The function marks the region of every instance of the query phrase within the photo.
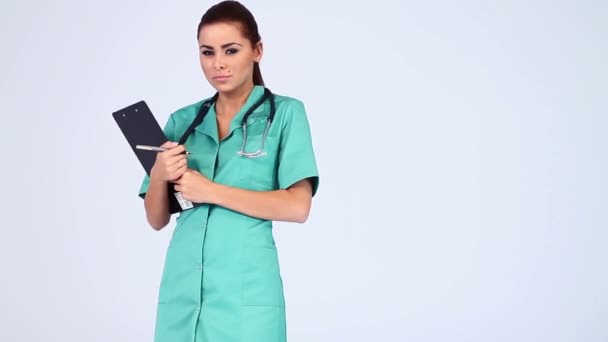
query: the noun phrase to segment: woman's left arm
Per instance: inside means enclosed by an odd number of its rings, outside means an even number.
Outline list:
[[[175,189],[181,192],[184,198],[196,203],[208,203],[217,205],[254,217],[267,220],[303,223],[307,220],[310,211],[312,198],[312,185],[306,178],[284,190],[254,191],[225,185],[213,182],[195,170],[188,169],[176,183]]]

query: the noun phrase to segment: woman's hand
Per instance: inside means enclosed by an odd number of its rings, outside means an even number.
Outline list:
[[[215,183],[202,174],[195,170],[190,169],[186,169],[182,176],[173,183],[176,183],[175,190],[181,192],[184,199],[197,203],[212,203],[214,187]]]
[[[160,146],[164,147],[169,149],[162,152],[158,152],[150,175],[151,181],[156,181],[171,182],[176,180],[184,174],[187,168],[187,156],[184,152],[186,148],[182,145],[178,145],[177,143],[169,141]]]

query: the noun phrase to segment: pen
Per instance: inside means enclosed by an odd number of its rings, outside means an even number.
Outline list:
[[[136,145],[136,149],[143,150],[159,152],[162,152],[168,150],[167,148],[159,147],[155,146],[143,145]],[[190,152],[186,151],[185,153],[188,155],[193,154]]]

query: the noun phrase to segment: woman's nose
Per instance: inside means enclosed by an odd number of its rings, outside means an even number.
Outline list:
[[[214,66],[217,70],[221,70],[225,68],[225,64],[222,58],[218,56],[216,56],[214,60]]]

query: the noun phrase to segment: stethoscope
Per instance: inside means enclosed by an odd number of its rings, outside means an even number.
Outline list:
[[[275,101],[274,94],[268,89],[264,87],[264,95],[244,114],[241,124],[243,131],[243,140],[241,150],[237,153],[242,156],[252,158],[260,156],[264,154],[264,146],[267,134],[275,114]],[[247,125],[246,123],[248,118],[254,110],[264,103],[266,99],[270,99],[270,113],[267,119],[267,123],[263,134],[260,148],[253,152],[245,152],[245,148],[247,140]],[[219,93],[217,93],[211,98],[203,103],[197,115],[180,139],[179,144],[182,145],[185,143],[189,136],[196,127],[203,122],[203,120],[213,103],[217,100]]]

